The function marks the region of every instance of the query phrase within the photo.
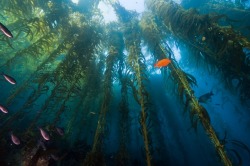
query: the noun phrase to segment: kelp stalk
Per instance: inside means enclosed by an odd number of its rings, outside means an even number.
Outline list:
[[[186,100],[186,105],[189,104],[190,106],[190,114],[192,119],[196,117],[193,116],[198,116],[197,118],[200,120],[206,132],[210,138],[214,145],[216,150],[220,156],[223,163],[227,166],[232,166],[232,164],[225,151],[223,146],[220,142],[213,128],[210,123],[210,119],[208,114],[205,108],[200,105],[197,99],[194,95],[193,92],[194,92],[191,88],[187,80],[187,78],[184,74],[184,72],[180,69],[178,67],[175,63],[175,61],[172,61],[172,62],[169,66],[172,75],[176,82],[181,83],[177,86],[181,86],[184,91],[181,92],[184,93]],[[163,51],[165,54],[166,55],[166,51]]]
[[[130,65],[131,69],[134,73],[135,75],[134,82],[134,86],[137,86],[133,89],[137,92],[132,92],[137,96],[134,96],[136,100],[141,107],[140,118],[140,123],[141,127],[140,131],[143,137],[145,150],[146,154],[146,162],[148,166],[151,166],[151,159],[152,159],[150,151],[150,143],[147,126],[147,122],[146,124],[148,118],[147,113],[149,101],[148,100],[148,92],[147,92],[145,87],[144,82],[147,81],[147,77],[145,73],[146,67],[144,62],[144,58],[140,51],[139,43],[135,44],[135,42],[133,46],[132,44],[129,48],[128,64]]]
[[[217,67],[221,73],[225,78],[226,84],[232,87],[232,80],[236,78],[239,82],[238,87],[240,91],[242,102],[250,98],[250,87],[248,86],[250,82],[250,77],[248,77],[250,73],[250,67],[248,59],[244,52],[244,48],[250,48],[250,43],[247,38],[243,36],[239,33],[235,32],[232,27],[228,26],[220,26],[218,22],[219,19],[225,17],[220,15],[213,15],[209,14],[203,15],[199,14],[195,9],[184,10],[181,6],[174,2],[170,0],[165,1],[147,0],[146,3],[149,8],[154,12],[163,23],[168,30],[176,37],[189,44],[192,49],[196,49],[198,54],[196,58],[202,59],[203,57],[199,54],[203,54],[206,61],[213,65]]]

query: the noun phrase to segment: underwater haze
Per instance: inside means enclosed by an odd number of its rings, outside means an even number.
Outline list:
[[[21,0],[0,0],[0,145],[0,166],[140,166],[250,166],[250,5],[250,0],[71,0]]]

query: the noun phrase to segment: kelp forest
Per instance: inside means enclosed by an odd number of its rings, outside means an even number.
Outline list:
[[[250,2],[246,0],[229,1],[225,0],[190,0],[179,2],[172,0],[145,0],[145,10],[141,13],[126,9],[120,2],[113,0],[80,0],[77,5],[70,0],[43,1],[39,0],[1,0],[0,5],[0,93],[0,165],[46,166],[58,165],[73,166],[81,165],[88,166],[133,166],[145,165],[149,166],[178,165],[216,165],[250,165],[250,149],[249,134],[250,120]],[[101,11],[98,7],[100,2],[110,6],[117,17],[117,21],[105,22]]]

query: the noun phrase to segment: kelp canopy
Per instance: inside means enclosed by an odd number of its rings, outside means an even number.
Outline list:
[[[236,98],[243,106],[248,105],[250,98],[250,44],[246,29],[234,28],[235,23],[227,13],[212,13],[202,14],[197,10],[203,10],[204,6],[196,9],[185,9],[179,4],[170,0],[145,0],[148,9],[140,15],[134,11],[126,10],[120,3],[112,1],[104,1],[113,7],[118,20],[117,22],[105,23],[98,5],[101,1],[95,0],[80,0],[77,5],[68,0],[47,1],[31,0],[2,0],[0,4],[0,12],[1,31],[4,32],[4,25],[10,30],[14,37],[9,39],[3,32],[0,36],[0,70],[2,71],[0,105],[0,165],[120,165],[192,165],[196,164],[221,165],[230,165],[246,163],[242,150],[250,155],[250,151],[246,143],[234,137],[230,138],[230,133],[223,136],[218,131],[229,130],[215,124],[222,121],[210,118],[211,112],[194,92],[199,89],[199,83],[194,76],[185,71],[187,67],[201,69],[221,80],[229,93],[234,93]],[[181,49],[189,51],[187,61],[177,59],[172,46],[176,45]],[[240,16],[250,12],[243,6],[247,3],[236,4],[229,9],[237,11]],[[166,58],[171,62],[168,66],[157,69],[152,68],[156,61]],[[160,87],[155,71],[159,72],[164,85]],[[249,115],[246,110],[238,110],[238,116]],[[217,8],[222,8],[224,1],[216,1]],[[197,152],[191,151],[186,145],[190,143]],[[14,85],[8,83],[12,77],[17,81]],[[203,0],[201,4],[212,4]],[[184,156],[181,160],[177,156]]]

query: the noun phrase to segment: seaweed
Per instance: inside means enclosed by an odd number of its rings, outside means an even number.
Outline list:
[[[250,156],[250,150],[248,146],[243,142],[238,140],[233,139],[229,139],[227,135],[227,132],[225,131],[224,137],[221,141],[226,150],[233,156],[233,159],[235,156],[237,161],[232,160],[235,162],[232,164],[238,165],[242,165],[244,163],[244,159],[242,153],[242,151],[238,149],[242,149],[248,153],[246,154]]]
[[[156,36],[154,32],[160,32],[157,27],[149,29],[144,28],[150,26],[147,24],[142,24],[143,34],[147,35],[145,40],[151,49],[155,49],[150,51],[154,53],[155,60],[156,59],[164,58],[168,58],[172,61],[170,62],[169,67],[170,72],[166,74],[166,70],[162,70],[162,75],[164,76],[168,74],[175,84],[176,88],[175,89],[176,94],[177,94],[184,106],[184,113],[188,110],[192,128],[196,131],[198,122],[201,122],[206,132],[211,140],[214,144],[216,150],[220,156],[225,165],[231,165],[231,162],[223,148],[223,147],[210,123],[210,119],[209,115],[207,111],[204,107],[199,104],[198,99],[194,96],[194,92],[191,88],[191,85],[197,85],[196,81],[194,77],[184,72],[179,66],[177,62],[174,58],[173,54],[169,46],[164,47],[161,41],[162,40],[160,36]],[[177,5],[170,2],[165,4],[165,8],[169,8],[169,12],[172,10],[177,10]],[[163,5],[163,2],[159,3],[152,1],[147,1],[149,6],[151,3],[155,3],[156,7],[163,7],[158,5]],[[151,25],[151,26],[155,24],[154,19],[150,18],[150,19],[146,18]],[[151,40],[147,40],[149,35],[157,39],[157,42]],[[168,7],[172,5],[173,9]],[[154,43],[160,43],[157,45]],[[157,10],[160,12],[162,10]],[[171,19],[170,17],[166,19]],[[195,11],[191,11],[195,13]],[[158,50],[157,52],[154,50]]]
[[[171,89],[183,107],[184,113],[189,115],[192,128],[196,131],[200,122],[211,140],[225,165],[232,165],[224,149],[225,140],[218,140],[214,130],[211,125],[209,113],[198,101],[194,94],[193,87],[198,85],[195,77],[183,70],[175,59],[170,45],[164,41],[180,40],[187,43],[193,52],[192,56],[197,62],[201,59],[207,61],[206,65],[209,70],[220,69],[228,85],[232,84],[233,79],[239,80],[237,87],[240,91],[242,99],[247,101],[250,95],[249,86],[249,73],[250,61],[249,56],[243,52],[243,48],[249,48],[249,42],[247,38],[236,32],[232,26],[223,26],[218,23],[222,20],[228,22],[235,22],[222,14],[207,14],[201,15],[197,9],[186,10],[172,1],[163,1],[147,0],[147,5],[151,11],[144,12],[141,19],[139,14],[133,11],[129,11],[116,2],[108,1],[114,9],[119,19],[119,23],[104,24],[101,13],[97,7],[100,1],[82,0],[78,6],[67,0],[60,1],[14,0],[0,1],[0,22],[4,21],[13,33],[15,38],[9,40],[4,35],[0,35],[1,55],[0,70],[15,72],[14,77],[19,80],[7,97],[2,95],[6,106],[14,108],[7,116],[1,116],[0,143],[1,141],[0,155],[5,157],[14,158],[22,157],[24,165],[50,164],[51,153],[61,152],[62,154],[57,164],[73,164],[77,161],[86,165],[106,165],[105,157],[105,142],[111,132],[110,125],[107,120],[115,110],[119,116],[119,148],[114,158],[117,165],[128,165],[133,164],[129,152],[129,136],[131,127],[130,102],[135,102],[139,107],[138,112],[131,112],[138,118],[136,122],[139,127],[138,134],[144,144],[141,149],[147,165],[153,165],[157,159],[157,155],[153,155],[157,150],[157,146],[163,146],[163,135],[159,132],[160,123],[151,97],[148,66],[147,60],[142,51],[143,44],[148,48],[150,58],[154,60],[168,58],[172,61],[167,68],[162,68],[161,71],[165,84],[171,82],[175,84]],[[19,148],[20,156],[13,156],[11,150],[9,153],[5,137],[9,131],[14,129],[19,131],[22,144]],[[36,126],[43,126],[51,136],[51,141],[43,149],[36,143],[40,136]],[[113,109],[111,104],[114,98],[113,92],[119,86],[121,94],[118,107]],[[230,153],[237,160],[237,164],[243,163],[240,153],[234,149],[229,149]],[[232,144],[250,153],[249,148],[243,143],[232,139]],[[65,135],[61,137],[55,133],[57,125],[65,128]],[[5,160],[1,160],[2,165],[6,165]],[[203,36],[204,41],[199,40]]]
[[[248,65],[245,62],[247,58],[243,51],[243,48],[249,48],[250,44],[249,40],[236,31],[230,26],[223,26],[218,24],[219,19],[226,16],[219,14],[199,14],[199,12],[194,9],[184,10],[181,6],[177,4],[172,1],[159,1],[150,0],[145,1],[152,11],[156,13],[156,16],[160,18],[165,26],[176,38],[189,44],[192,51],[198,55],[191,57],[197,60],[197,61],[203,57],[199,55],[201,51],[210,65],[216,67],[224,77],[225,83],[228,86],[232,88],[232,78],[237,78],[238,80],[242,80],[243,83],[238,87],[242,97],[242,101],[246,101],[249,96],[248,91],[250,90],[245,85],[244,87],[245,83],[249,83],[249,78],[246,76],[249,75],[250,69]],[[203,37],[204,41],[200,40],[199,37]]]

